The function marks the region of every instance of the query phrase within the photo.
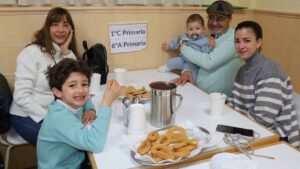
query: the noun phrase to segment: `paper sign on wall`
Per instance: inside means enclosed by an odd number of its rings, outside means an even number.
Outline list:
[[[128,23],[123,24],[111,24],[109,25],[110,43],[110,47],[111,53],[116,53],[127,52],[138,51],[143,49],[146,48],[147,44],[147,24],[145,23]]]

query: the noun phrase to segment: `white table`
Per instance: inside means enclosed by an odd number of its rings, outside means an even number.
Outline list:
[[[256,154],[261,154],[271,156],[276,158],[274,160],[270,159],[263,158],[257,157],[253,157],[253,159],[256,163],[257,165],[257,169],[296,169],[300,168],[299,162],[300,160],[300,152],[286,143],[284,142],[278,142],[278,143],[271,145],[264,146],[260,148],[255,151]],[[178,168],[185,169],[210,169],[210,162],[211,161],[207,160],[204,162],[198,162],[185,167],[180,167]],[[244,156],[241,154],[239,154],[239,156]]]
[[[255,122],[247,118],[241,114],[226,106],[224,111],[224,115],[219,117],[213,117],[209,115],[209,100],[207,94],[193,85],[187,83],[186,85],[177,87],[177,93],[182,94],[183,98],[183,102],[180,108],[177,110],[175,118],[175,123],[180,123],[187,120],[192,122],[196,125],[198,125],[207,129],[214,134],[217,124],[223,124],[252,129],[260,134],[260,138],[252,145],[257,146],[277,141],[279,137]],[[120,119],[122,112],[122,104],[120,100],[113,105],[113,116],[107,140],[104,151],[101,153],[91,153],[90,158],[94,168],[109,169],[115,169],[140,167],[140,165],[130,158],[130,151],[129,149],[122,139],[122,135],[126,135],[126,129]],[[147,88],[149,83],[156,81],[169,81],[179,76],[173,73],[161,73],[156,70],[140,70],[138,71],[131,71],[127,73],[127,83],[128,85],[132,84],[138,87],[144,86]],[[222,134],[220,136],[218,144],[211,150],[205,150],[208,152],[202,153],[198,158],[198,156],[189,161],[199,160],[211,157],[214,154],[224,151],[237,151],[233,148],[225,144],[222,139]],[[145,106],[149,116],[150,110],[150,105],[149,101]],[[148,131],[156,129],[148,123]],[[111,73],[108,78],[112,78]]]

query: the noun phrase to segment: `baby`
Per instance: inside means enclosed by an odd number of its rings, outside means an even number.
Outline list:
[[[195,50],[205,53],[209,53],[215,46],[215,42],[213,38],[209,38],[209,40],[205,35],[205,31],[204,20],[202,16],[198,14],[193,14],[188,17],[186,22],[187,26],[187,32],[180,35],[176,38],[172,40],[168,43],[169,42],[163,42],[162,47],[164,51],[172,50],[174,51],[180,48],[180,42],[183,41],[186,45],[191,47]],[[165,72],[170,71],[174,69],[179,69],[183,70],[187,68],[191,69],[193,76],[193,80],[195,83],[197,76],[197,75],[199,68],[198,66],[192,63],[186,58],[182,55],[181,54],[169,60],[167,64],[160,67],[158,71]]]

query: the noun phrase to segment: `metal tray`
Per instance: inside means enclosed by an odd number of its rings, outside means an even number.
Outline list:
[[[193,156],[187,157],[183,157],[181,160],[172,162],[168,161],[160,163],[155,163],[151,161],[146,161],[135,158],[136,152],[135,152],[132,150],[131,149],[130,154],[131,158],[135,160],[138,163],[145,166],[164,166],[172,164],[174,164],[185,161],[201,153],[202,151],[202,150],[197,154]],[[198,126],[197,126],[201,131],[207,134],[210,134],[210,132],[206,129],[202,127]],[[174,126],[170,126],[168,127],[162,128],[155,131],[160,131],[165,130]]]

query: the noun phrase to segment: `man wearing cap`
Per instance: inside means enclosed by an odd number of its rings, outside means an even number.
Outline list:
[[[218,0],[214,2],[207,8],[208,20],[208,29],[211,36],[215,38],[216,46],[210,53],[203,53],[196,51],[189,47],[183,44],[180,49],[181,53],[189,59],[193,63],[200,67],[197,78],[196,82],[197,86],[201,88],[208,93],[217,92],[221,92],[226,94],[231,95],[232,88],[235,76],[238,69],[240,65],[238,54],[236,52],[234,46],[234,30],[229,28],[229,25],[231,20],[231,16],[233,12],[233,8],[231,4],[225,1]],[[192,82],[192,74],[187,67],[183,72],[181,77],[173,80],[179,84],[183,84],[188,81]]]

